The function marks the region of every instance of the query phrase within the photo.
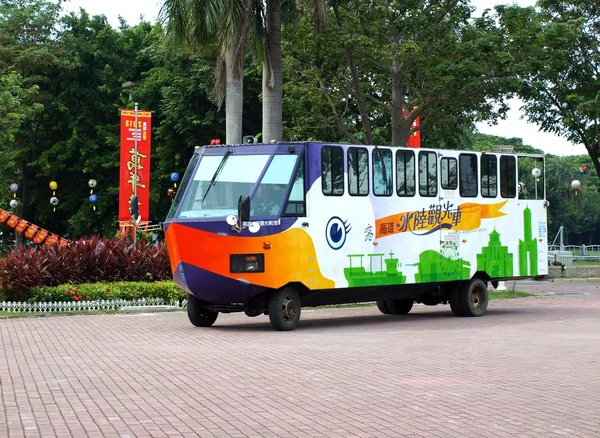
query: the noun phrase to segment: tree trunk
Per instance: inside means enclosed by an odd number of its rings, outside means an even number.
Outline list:
[[[390,111],[391,111],[392,131],[392,146],[397,146],[406,147],[410,133],[411,125],[404,116],[403,109],[404,100],[401,74],[398,69],[393,69],[392,74],[392,103]]]
[[[282,64],[281,41],[281,9],[279,0],[267,0],[267,25],[265,59],[263,70],[263,124],[262,133],[263,143],[268,143],[274,140],[277,141],[282,141]]]
[[[225,100],[226,122],[226,144],[242,144],[242,126],[243,104],[243,75],[236,79],[233,74],[233,59],[239,36],[237,31],[232,40],[231,46],[228,49],[225,59],[226,79]]]

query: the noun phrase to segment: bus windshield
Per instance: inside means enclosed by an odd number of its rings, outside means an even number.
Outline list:
[[[221,156],[207,155],[203,156],[193,178],[188,182],[190,186],[181,202],[181,209],[176,217],[183,218],[221,218],[231,214],[237,214],[238,202],[240,195],[249,195],[259,180],[262,173],[270,158],[270,154],[252,155],[236,155],[226,154]],[[252,206],[252,215],[263,216],[273,216],[279,213],[286,187],[289,183],[298,155],[276,155],[271,162],[252,201],[259,209]],[[186,190],[186,186],[179,189]]]

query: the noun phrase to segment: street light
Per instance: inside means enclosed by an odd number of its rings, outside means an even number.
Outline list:
[[[135,83],[131,81],[127,81],[123,83],[122,84],[122,88],[130,90],[129,91],[129,101],[132,101],[133,99],[133,90],[135,86]]]

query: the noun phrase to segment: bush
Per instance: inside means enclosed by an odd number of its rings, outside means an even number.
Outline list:
[[[4,295],[5,299],[13,301],[23,301],[27,299],[32,288],[43,286],[55,286],[65,284],[77,284],[113,281],[151,282],[171,279],[170,264],[165,244],[160,241],[156,247],[143,239],[135,244],[125,239],[113,240],[96,236],[90,238],[71,241],[67,246],[53,245],[42,245],[34,247],[18,247],[7,253],[0,260],[0,295]]]
[[[48,302],[71,301],[88,301],[122,299],[129,300],[140,299],[161,298],[167,301],[178,301],[180,304],[187,294],[172,281],[161,281],[159,282],[125,282],[103,283],[75,284],[65,284],[57,286],[45,286],[33,288],[29,294],[28,302]]]

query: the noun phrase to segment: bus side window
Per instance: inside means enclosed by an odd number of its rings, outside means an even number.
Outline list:
[[[397,196],[415,196],[415,157],[413,151],[408,151],[398,150],[396,153],[396,180]]]
[[[392,153],[390,149],[374,148],[372,154],[373,180],[373,193],[377,196],[391,196],[392,192],[393,184],[392,159]]]
[[[481,156],[481,191],[482,197],[495,198],[497,195],[497,157],[494,155],[486,154]]]
[[[302,217],[306,216],[305,190],[304,175],[304,159],[302,159],[297,170],[284,213],[284,216],[293,217]]]
[[[321,153],[322,161],[322,190],[324,195],[331,196],[340,196],[344,194],[344,164],[343,149],[338,146],[324,146]]]
[[[437,166],[436,153],[423,151],[419,153],[419,195],[426,197],[433,197],[437,196],[438,189],[437,184]]]
[[[348,150],[348,191],[351,196],[365,196],[369,194],[369,169],[368,150],[365,148],[350,147]]]
[[[457,168],[457,161],[455,158],[445,157],[441,159],[441,188],[447,190],[453,190],[457,189],[458,185]]]
[[[461,197],[475,197],[478,195],[477,158],[475,154],[460,154],[459,159],[459,175],[460,183],[459,192]]]
[[[516,162],[515,157],[511,156],[500,156],[500,193],[503,198],[516,198]]]

